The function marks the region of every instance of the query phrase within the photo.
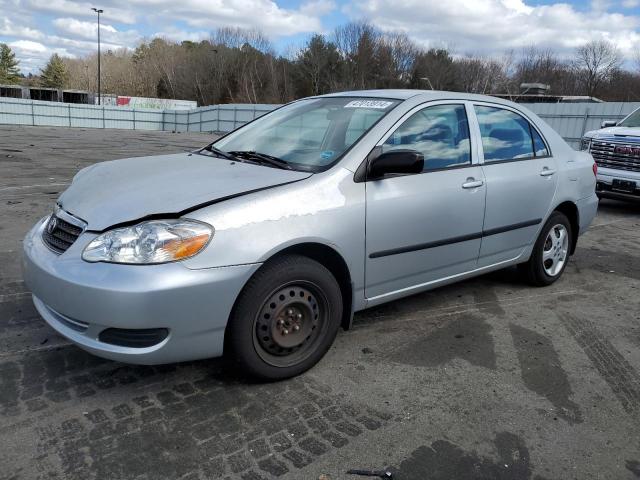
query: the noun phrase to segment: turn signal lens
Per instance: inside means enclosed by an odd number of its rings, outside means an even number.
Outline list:
[[[85,249],[82,256],[84,260],[91,262],[105,262],[129,264],[154,264],[171,262],[187,259],[197,254],[208,244],[214,233],[214,228],[200,221],[176,219],[177,220],[161,220],[144,222],[133,226],[111,230],[100,235],[90,242]]]
[[[592,166],[593,173],[597,178],[597,173],[598,167],[596,163],[594,162]]]

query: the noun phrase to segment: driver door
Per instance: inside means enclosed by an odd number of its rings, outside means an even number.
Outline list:
[[[365,295],[370,302],[387,300],[414,290],[418,291],[432,282],[475,269],[480,250],[485,204],[485,187],[482,169],[476,162],[475,147],[471,141],[465,104],[430,104],[426,107],[419,107],[408,113],[394,130],[379,142],[382,152],[397,149],[411,149],[423,153],[425,160],[424,171],[419,174],[388,176],[366,182],[366,254]]]

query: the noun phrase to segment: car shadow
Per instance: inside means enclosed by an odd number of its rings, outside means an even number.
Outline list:
[[[526,289],[530,287],[516,267],[513,266],[461,281],[419,293],[361,311],[355,314],[353,325],[357,327],[388,320],[403,315],[407,315],[426,309],[443,309],[460,305],[460,299],[469,296],[473,298],[471,302],[480,305],[482,309],[486,309],[489,303],[496,304],[496,311],[499,310],[499,301],[495,291],[504,289],[517,290]]]
[[[614,199],[604,198],[599,201],[598,210],[602,212],[617,214],[621,215],[636,214],[634,215],[640,214],[640,197],[636,200],[631,199],[627,201]]]

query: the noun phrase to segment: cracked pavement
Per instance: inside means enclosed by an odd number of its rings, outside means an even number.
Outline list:
[[[205,134],[0,126],[0,479],[172,479],[315,480],[322,474],[331,479],[358,479],[345,473],[349,469],[391,470],[397,480],[494,478],[503,479],[640,479],[640,205],[604,200],[592,228],[582,237],[562,279],[549,288],[535,289],[524,284],[512,268],[357,313],[353,329],[339,334],[334,346],[317,366],[300,377],[284,382],[260,384],[249,382],[219,359],[152,367],[127,365],[92,357],[56,334],[37,314],[20,274],[21,241],[27,230],[51,209],[57,196],[81,167],[108,159],[183,151],[204,145],[211,137]]]

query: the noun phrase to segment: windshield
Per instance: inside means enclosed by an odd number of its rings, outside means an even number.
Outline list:
[[[628,127],[640,127],[640,109],[638,109],[632,113],[621,122],[617,125],[619,126]]]
[[[399,100],[345,97],[329,97],[297,101],[272,112],[213,143],[216,149],[236,155],[240,152],[253,152],[285,161],[293,168],[314,171],[320,171],[330,167],[379,120],[398,104]]]

